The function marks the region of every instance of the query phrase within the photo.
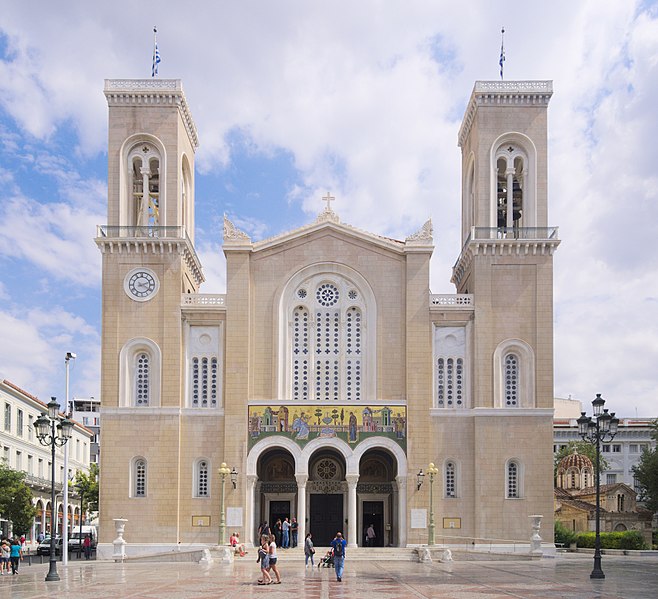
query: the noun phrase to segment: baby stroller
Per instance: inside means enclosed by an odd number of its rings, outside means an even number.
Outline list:
[[[333,550],[331,549],[318,561],[318,568],[323,567],[329,568],[334,567],[334,561]]]

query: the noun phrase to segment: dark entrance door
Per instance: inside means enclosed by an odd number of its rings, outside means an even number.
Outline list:
[[[319,546],[328,546],[335,536],[336,532],[341,531],[345,536],[345,531],[343,531],[343,496],[340,494],[310,494],[310,528],[306,531],[311,533],[314,545]]]
[[[384,546],[384,505],[383,501],[363,501],[363,511],[362,515],[363,529],[359,545],[366,546],[365,539],[365,532],[372,523],[376,535],[373,546]]]
[[[270,508],[269,521],[270,528],[273,534],[274,532],[274,526],[277,520],[283,521],[286,517],[290,518],[290,501],[271,501],[269,505]]]

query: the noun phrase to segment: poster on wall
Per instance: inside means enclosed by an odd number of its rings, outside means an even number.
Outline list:
[[[243,507],[228,507],[226,511],[226,526],[231,527],[242,527],[243,515]]]
[[[406,406],[360,406],[352,404],[346,405],[302,405],[296,404],[280,405],[272,404],[268,405],[249,405],[249,448],[265,437],[277,435],[288,437],[303,447],[308,442],[317,438],[339,438],[351,445],[355,445],[370,437],[386,437],[392,439],[406,451]]]

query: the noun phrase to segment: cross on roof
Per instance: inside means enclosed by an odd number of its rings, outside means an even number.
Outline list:
[[[327,203],[325,210],[327,211],[331,211],[330,202],[334,201],[336,197],[331,196],[329,192],[326,193],[328,194],[321,199]]]

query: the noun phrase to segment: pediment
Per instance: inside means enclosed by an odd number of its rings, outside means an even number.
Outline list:
[[[225,215],[224,220],[224,250],[249,250],[257,252],[269,249],[301,239],[320,232],[331,232],[338,235],[368,243],[400,254],[411,251],[433,251],[432,225],[429,219],[421,228],[403,241],[371,233],[341,222],[337,214],[328,207],[313,222],[293,230],[279,234],[261,241],[253,242],[247,234],[236,227]]]

